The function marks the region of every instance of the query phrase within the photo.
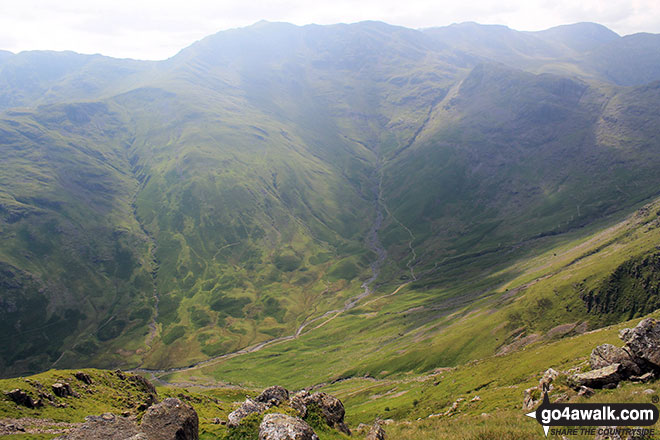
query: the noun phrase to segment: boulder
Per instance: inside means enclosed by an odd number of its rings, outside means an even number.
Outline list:
[[[85,423],[79,427],[62,436],[56,438],[56,440],[105,440],[109,439],[124,440],[132,438],[138,434],[138,429],[134,419],[121,417],[115,415],[110,413],[107,413],[100,416],[88,416]]]
[[[74,374],[74,377],[80,381],[84,383],[89,385],[93,384],[93,382],[91,378],[88,374],[79,371]]]
[[[660,369],[660,322],[652,318],[646,318],[639,323],[634,329],[627,328],[620,331],[619,336],[625,343],[625,348],[631,355],[636,364],[642,365],[643,369]]]
[[[613,364],[602,368],[584,373],[575,374],[569,377],[568,382],[574,389],[580,389],[581,387],[598,388],[610,388],[616,385],[623,378],[621,364]]]
[[[167,398],[160,403],[149,407],[143,416],[140,428],[140,432],[146,434],[147,438],[157,440],[198,440],[198,416],[195,410],[189,405],[182,402],[176,398]]]
[[[237,427],[242,419],[253,413],[262,413],[270,407],[267,404],[255,401],[249,398],[248,397],[242,405],[237,409],[233,411],[228,415],[227,426],[232,427]]]
[[[60,437],[55,440],[105,440],[109,439],[118,440],[198,440],[198,417],[193,408],[175,398],[169,398],[149,408],[144,415],[140,426],[136,425],[135,417],[122,417],[109,413],[98,416],[88,416],[85,423],[79,427]]]
[[[277,413],[272,413],[265,416],[260,426],[259,433],[259,440],[319,440],[318,436],[308,424],[299,418]]]
[[[269,407],[278,406],[289,399],[289,394],[288,390],[280,386],[271,386],[263,391],[256,399],[257,402],[263,403],[269,405]]]
[[[52,385],[52,388],[53,392],[56,396],[64,398],[71,396],[76,396],[77,398],[77,394],[72,390],[71,386],[67,383],[56,383]]]
[[[617,347],[611,344],[603,344],[593,349],[590,358],[590,364],[593,371],[613,364],[621,364],[622,368],[622,373],[627,376],[641,374],[641,370],[628,351],[622,348]]]
[[[386,437],[384,429],[382,427],[381,423],[378,419],[371,428],[368,434],[367,435],[366,440],[385,440]]]
[[[4,394],[18,405],[23,406],[29,408],[37,408],[43,406],[41,399],[36,401],[24,391],[20,389],[15,389],[11,391]]]
[[[328,425],[350,436],[350,430],[344,422],[345,410],[341,401],[334,396],[321,392],[311,394],[306,391],[301,391],[293,396],[290,403],[291,407],[297,410],[301,417],[306,417],[309,405],[316,405],[320,410]]]
[[[310,395],[309,391],[303,390],[292,396],[290,400],[289,405],[298,412],[299,416],[304,418],[307,414],[307,410],[306,401]]]

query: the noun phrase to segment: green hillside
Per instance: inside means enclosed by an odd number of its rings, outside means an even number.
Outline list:
[[[562,325],[584,320],[590,330],[652,312],[658,302],[643,287],[656,282],[654,242],[612,258],[582,279],[591,281],[579,297],[562,283],[540,282],[522,296],[507,300],[506,287],[519,288],[532,280],[530,269],[564,246],[573,249],[660,194],[658,135],[659,74],[653,69],[654,35],[621,37],[595,24],[581,24],[534,33],[470,24],[420,31],[374,22],[328,26],[306,26],[261,22],[249,27],[222,32],[197,42],[167,61],[147,62],[52,52],[3,53],[0,60],[0,322],[4,343],[0,349],[0,375],[7,377],[55,368],[141,368],[168,377],[174,367],[199,366],[175,373],[256,385],[276,379],[294,386],[366,374],[382,377],[412,371],[419,373],[491,355],[515,340]],[[549,319],[532,313],[536,306],[552,310]],[[492,307],[495,320],[483,320],[484,307]],[[558,291],[558,299],[535,291],[542,288]],[[610,65],[625,52],[627,65]],[[477,338],[487,325],[494,338]],[[562,271],[576,268],[565,257]],[[624,238],[607,236],[624,247]],[[629,234],[640,233],[635,222]]]

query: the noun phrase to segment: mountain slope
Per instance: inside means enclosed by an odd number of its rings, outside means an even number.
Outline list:
[[[393,340],[466,307],[516,276],[513,266],[567,240],[591,234],[595,224],[628,213],[660,192],[657,104],[660,100],[658,81],[622,88],[596,60],[638,39],[618,36],[596,25],[582,24],[535,33],[469,24],[420,32],[373,21],[349,25],[295,27],[289,24],[260,22],[250,27],[217,33],[162,62],[145,62],[63,53],[24,53],[5,57],[1,63],[0,174],[2,325],[12,342],[2,349],[3,376],[82,364],[165,369],[189,365],[272,341],[285,341],[292,357],[363,332],[358,341]],[[371,319],[355,308],[371,301],[368,296],[406,292]],[[449,363],[484,354],[483,347],[447,353],[432,344],[434,363]],[[596,306],[593,326],[625,319],[631,311],[624,307],[609,319],[610,306]],[[332,371],[344,373],[359,370],[350,345]],[[630,84],[657,78],[651,63]],[[630,58],[640,60],[653,48],[642,41]],[[423,307],[423,318],[407,318],[406,310]],[[367,354],[370,373],[380,364]],[[407,368],[414,356],[394,363]]]

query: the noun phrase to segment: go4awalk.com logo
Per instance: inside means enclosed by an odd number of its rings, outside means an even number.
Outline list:
[[[637,438],[651,438],[654,434],[653,429],[635,428],[617,428],[621,427],[641,427],[652,426],[658,421],[659,412],[655,405],[642,403],[632,404],[606,403],[551,403],[546,392],[541,405],[533,412],[525,415],[536,419],[543,427],[546,437],[549,433],[565,435],[587,435],[599,433],[596,427],[606,426],[611,428],[597,428],[615,430],[619,435],[624,434]],[[565,427],[558,430],[550,427]]]

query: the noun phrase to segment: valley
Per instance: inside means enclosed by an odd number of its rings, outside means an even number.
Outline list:
[[[186,395],[202,418],[203,439],[229,433],[209,420],[226,416],[241,392],[252,396],[271,386],[328,391],[345,402],[349,426],[392,418],[386,429],[395,438],[455,438],[462,423],[476,426],[464,438],[538,438],[538,426],[525,424],[521,394],[548,370],[588,369],[586,361],[594,345],[616,341],[616,331],[657,313],[660,304],[660,154],[658,34],[619,35],[595,23],[579,23],[532,33],[471,23],[419,30],[370,21],[326,26],[263,22],[205,37],[166,61],[139,61],[40,50],[0,57],[0,377],[3,391],[22,386],[26,376],[49,382],[83,368],[102,381],[124,387],[111,370],[138,373],[153,382],[163,396]],[[84,396],[79,406],[30,409],[30,414],[64,423],[79,423],[94,404]],[[593,399],[642,399],[641,387],[656,389],[655,382],[599,391]],[[0,416],[17,419],[29,413],[0,398]],[[108,411],[137,411],[104,399]],[[583,399],[562,383],[567,399]],[[333,431],[320,438],[345,438]]]

